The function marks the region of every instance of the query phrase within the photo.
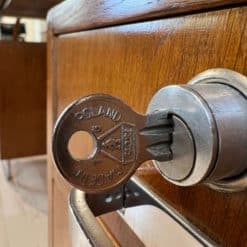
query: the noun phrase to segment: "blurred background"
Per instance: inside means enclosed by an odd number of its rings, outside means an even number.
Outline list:
[[[0,155],[1,159],[0,174],[0,246],[5,247],[44,247],[48,246],[47,194],[46,163],[46,45],[47,27],[45,19],[48,11],[52,6],[59,2],[55,0],[36,0],[32,1],[24,0],[0,0],[0,116]]]

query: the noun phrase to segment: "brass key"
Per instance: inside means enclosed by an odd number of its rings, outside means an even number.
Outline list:
[[[80,99],[69,106],[60,116],[55,126],[52,147],[54,160],[59,170],[66,180],[70,182],[75,187],[88,193],[95,193],[107,190],[124,183],[131,177],[139,166],[144,162],[148,160],[166,161],[172,159],[172,153],[170,147],[172,140],[173,122],[166,111],[158,111],[148,115],[142,115],[135,112],[127,105],[118,98],[102,94],[94,94]],[[83,159],[77,159],[72,156],[70,152],[68,146],[69,141],[73,134],[79,131],[86,131],[92,136],[95,145],[94,150],[91,155]]]

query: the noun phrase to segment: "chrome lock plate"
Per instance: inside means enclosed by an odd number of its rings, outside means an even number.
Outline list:
[[[108,95],[97,94],[81,98],[66,108],[57,121],[54,131],[53,140],[53,152],[54,160],[61,174],[75,187],[89,193],[93,193],[105,191],[124,183],[132,176],[137,168],[146,160],[154,160],[156,166],[162,175],[172,183],[182,186],[189,186],[201,183],[209,184],[213,188],[226,191],[238,191],[246,188],[247,151],[246,147],[247,141],[247,78],[236,72],[224,69],[214,69],[201,73],[185,85],[167,86],[158,91],[150,101],[146,116],[137,113],[119,99]],[[94,149],[90,155],[81,159],[74,157],[68,148],[71,137],[78,131],[86,131],[93,137]]]

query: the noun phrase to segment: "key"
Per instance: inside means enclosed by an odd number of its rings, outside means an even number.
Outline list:
[[[144,162],[149,160],[166,161],[172,159],[171,145],[172,141],[173,123],[172,119],[166,111],[162,110],[146,115],[142,115],[133,111],[130,107],[118,98],[102,94],[95,94],[80,98],[64,110],[56,122],[53,135],[52,151],[54,160],[58,169],[64,178],[77,188],[88,193],[99,193],[113,188],[126,182],[135,172],[138,167]],[[68,147],[71,136],[78,131],[86,131],[91,135],[94,141],[94,149],[91,155],[83,159],[74,158]]]

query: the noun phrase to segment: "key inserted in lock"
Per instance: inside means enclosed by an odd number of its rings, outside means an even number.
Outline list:
[[[54,160],[61,174],[74,186],[84,191],[94,193],[107,190],[126,182],[135,171],[144,161],[153,160],[161,174],[168,180],[177,185],[188,186],[200,183],[208,183],[212,187],[224,190],[242,190],[246,187],[247,151],[246,147],[247,141],[247,78],[233,71],[222,69],[216,69],[207,71],[199,75],[186,85],[164,87],[154,95],[150,102],[146,116],[137,113],[119,99],[108,95],[97,94],[84,97],[73,103],[61,114],[55,126],[53,138],[53,152]],[[88,157],[81,159],[75,158],[68,148],[71,137],[78,131],[87,131],[92,137],[94,145],[93,151]]]
[[[157,111],[146,116],[136,113],[132,109],[119,99],[108,95],[96,94],[81,98],[64,111],[56,125],[53,140],[53,149],[54,159],[59,170],[70,183],[82,190],[88,192],[98,192],[110,189],[126,181],[145,160],[153,160],[166,161],[172,158],[170,147],[172,141],[173,121],[168,116],[167,111]],[[91,134],[94,141],[94,150],[91,155],[83,159],[76,159],[70,151],[68,145],[71,136],[78,131],[85,131]]]

